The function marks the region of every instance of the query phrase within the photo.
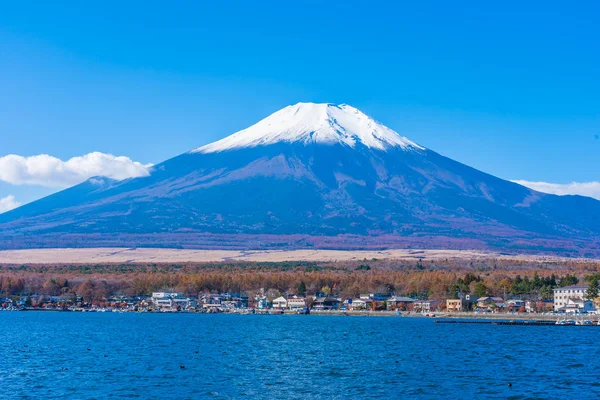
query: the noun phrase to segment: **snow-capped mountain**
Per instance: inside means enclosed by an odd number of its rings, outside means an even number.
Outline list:
[[[557,252],[580,255],[600,255],[600,201],[578,196],[557,196],[540,193],[471,168],[423,147],[400,135],[349,105],[301,103],[282,109],[252,126],[220,140],[156,165],[149,176],[120,181],[97,178],[7,213],[0,215],[0,248],[63,246],[153,246],[203,248],[273,248],[308,247],[347,248],[403,247],[462,248],[495,248]]]
[[[345,104],[341,105],[306,103],[300,103],[287,107],[271,115],[252,126],[218,141],[199,148],[192,152],[211,153],[243,148],[272,145],[278,143],[329,144],[344,144],[351,147],[362,145],[372,149],[385,150],[391,147],[399,147],[406,150],[424,150],[424,148],[413,142],[374,120],[357,109]]]

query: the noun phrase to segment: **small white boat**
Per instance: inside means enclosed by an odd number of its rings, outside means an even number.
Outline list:
[[[561,320],[557,320],[555,324],[558,325],[576,325],[576,321],[572,320],[563,319]]]

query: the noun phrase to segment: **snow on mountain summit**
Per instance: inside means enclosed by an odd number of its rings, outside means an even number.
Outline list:
[[[354,148],[358,144],[384,151],[391,147],[399,147],[405,150],[424,150],[424,148],[386,127],[355,108],[345,104],[339,105],[307,103],[299,103],[284,108],[253,125],[218,141],[209,144],[192,151],[199,153],[213,153],[242,148],[264,146],[282,142],[310,144],[344,144]]]

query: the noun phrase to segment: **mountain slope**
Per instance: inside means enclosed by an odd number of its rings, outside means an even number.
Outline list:
[[[344,248],[402,246],[468,248],[498,247],[589,255],[597,251],[600,232],[600,202],[584,197],[546,195],[481,172],[433,152],[403,137],[351,107],[301,103],[283,109],[248,129],[155,166],[150,176],[117,182],[104,179],[94,179],[0,216],[0,245],[6,248],[34,246],[156,245],[194,247],[302,247],[311,246]]]

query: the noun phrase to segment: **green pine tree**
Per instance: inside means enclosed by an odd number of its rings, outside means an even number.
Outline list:
[[[300,295],[305,295],[306,291],[306,283],[305,285],[304,281],[301,281],[297,288],[299,296]]]
[[[585,295],[586,299],[591,300],[593,300],[598,297],[600,287],[597,279],[592,279],[589,285]]]

